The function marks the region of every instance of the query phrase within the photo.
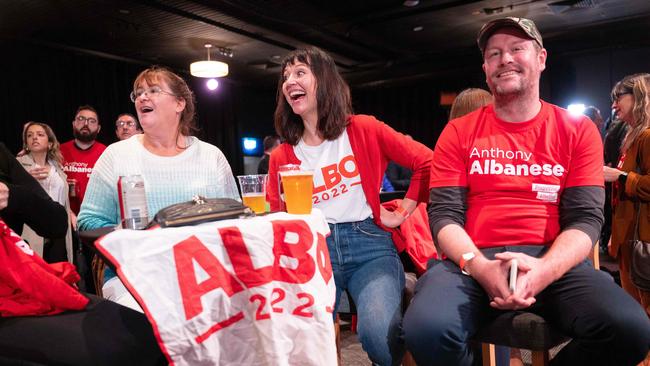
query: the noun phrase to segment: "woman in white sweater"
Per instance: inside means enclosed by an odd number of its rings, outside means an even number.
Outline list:
[[[92,173],[78,219],[80,231],[116,225],[120,222],[117,182],[120,176],[139,175],[144,179],[148,212],[150,219],[161,209],[172,204],[190,200],[194,194],[239,199],[237,187],[230,167],[224,155],[218,148],[191,135],[194,130],[194,96],[184,80],[168,69],[154,66],[141,72],[135,80],[131,97],[144,132],[109,146],[98,160]],[[103,291],[104,297],[136,309],[140,308],[111,269],[107,270],[104,279]]]

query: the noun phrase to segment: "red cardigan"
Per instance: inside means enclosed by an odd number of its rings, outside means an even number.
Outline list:
[[[383,175],[389,161],[393,161],[402,166],[410,169],[413,173],[410,185],[405,197],[420,202],[427,202],[429,194],[429,179],[430,167],[433,154],[432,150],[395,130],[371,116],[363,115],[351,115],[348,119],[350,124],[346,127],[352,150],[358,167],[364,193],[372,211],[375,223],[386,230],[391,230],[381,225],[379,191]],[[291,145],[283,143],[270,155],[268,189],[267,195],[272,212],[280,209],[278,190],[278,181],[277,174],[279,166],[287,164],[301,164],[300,160],[296,156]]]

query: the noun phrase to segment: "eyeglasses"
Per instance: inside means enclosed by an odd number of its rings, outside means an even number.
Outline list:
[[[612,94],[612,102],[618,102],[620,98],[624,95],[630,95],[633,93],[629,92],[617,92]]]
[[[84,124],[86,123],[90,125],[96,125],[98,122],[98,120],[94,118],[90,117],[87,117],[80,115],[76,117],[75,121],[79,123],[80,124]]]
[[[119,128],[121,127],[132,128],[136,125],[134,121],[128,120],[130,121],[117,121],[116,123],[116,127]]]
[[[159,86],[153,86],[146,89],[138,89],[130,93],[130,97],[131,101],[135,103],[136,100],[140,97],[145,94],[149,97],[156,97],[160,94],[166,94],[168,95],[177,97],[177,95],[173,94],[173,93],[162,90]]]

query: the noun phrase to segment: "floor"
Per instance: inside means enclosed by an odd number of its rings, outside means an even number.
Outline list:
[[[341,366],[366,366],[371,365],[371,363],[357,338],[357,335],[350,330],[350,323],[347,321],[345,316],[343,316],[340,323],[341,329],[340,337],[341,353]]]

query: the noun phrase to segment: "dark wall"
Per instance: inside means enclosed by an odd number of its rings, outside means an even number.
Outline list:
[[[106,144],[115,140],[113,120],[119,112],[134,112],[134,108],[129,98],[132,80],[143,67],[131,64],[82,55],[72,52],[7,42],[2,42],[0,46],[3,50],[3,56],[0,60],[0,69],[4,73],[0,85],[0,107],[2,111],[2,122],[0,126],[0,137],[13,151],[20,150],[22,125],[29,120],[44,122],[52,127],[60,141],[66,141],[73,137],[71,124],[77,107],[84,104],[93,105],[98,111],[102,128],[99,139]]]
[[[449,109],[439,105],[440,91],[459,91],[470,87],[487,88],[484,74],[481,68],[481,60],[477,51],[477,56],[470,60],[460,61],[461,65],[454,70],[436,77],[407,84],[358,88],[352,90],[355,112],[374,115],[401,132],[410,134],[417,140],[432,148],[446,123]],[[600,109],[605,119],[609,116],[611,103],[610,92],[614,84],[626,75],[641,72],[650,72],[650,45],[640,45],[616,45],[580,51],[559,49],[551,45],[548,50],[547,68],[542,74],[540,85],[540,95],[542,99],[565,108],[571,103],[583,103],[587,106],[594,105]]]
[[[0,110],[2,114],[0,125],[0,140],[6,143],[12,151],[19,151],[21,127],[28,120],[42,121],[51,125],[62,142],[72,138],[71,123],[76,107],[82,104],[91,104],[98,109],[103,128],[98,139],[106,144],[115,141],[113,122],[118,113],[135,111],[129,96],[135,76],[147,66],[63,50],[10,41],[0,41],[4,57],[0,58],[0,69],[3,73],[0,89]],[[436,77],[399,84],[352,88],[353,105],[356,113],[371,114],[401,132],[410,134],[417,140],[432,147],[447,121],[448,107],[439,106],[440,91],[459,91],[468,87],[486,87],[478,53],[475,58],[458,61],[453,71],[438,71]],[[650,45],[613,46],[581,51],[554,50],[551,44],[546,71],[542,75],[541,98],[566,108],[568,103],[577,101],[598,106],[607,116],[609,108],[609,93],[614,83],[627,74],[650,71]],[[243,158],[241,152],[241,136],[262,137],[273,133],[273,113],[275,106],[275,85],[258,86],[234,84],[224,79],[216,92],[207,92],[204,80],[183,75],[197,95],[198,136],[219,147],[227,157],[235,174],[243,173]]]
[[[88,103],[97,109],[102,127],[98,140],[106,144],[116,141],[113,122],[119,113],[128,112],[135,114],[134,106],[129,97],[133,81],[139,72],[148,66],[83,54],[68,50],[55,49],[10,41],[0,41],[4,57],[0,58],[0,69],[3,73],[0,89],[0,110],[2,114],[0,125],[0,139],[14,152],[20,151],[22,125],[28,121],[33,120],[47,123],[53,128],[59,140],[63,142],[72,139],[72,122],[77,106]],[[224,153],[230,163],[235,174],[244,173],[240,142],[242,135],[260,137],[272,133],[272,114],[275,103],[272,90],[238,85],[222,79],[216,92],[208,92],[204,80],[181,74],[189,84],[197,99],[197,123],[200,130],[197,136],[219,147]]]
[[[569,103],[578,102],[598,107],[605,118],[609,115],[611,106],[610,93],[614,84],[625,76],[630,74],[642,72],[650,72],[650,46],[612,46],[612,47],[576,52],[570,52],[555,55],[551,50],[549,54],[549,59],[545,73],[549,74],[551,87],[550,100],[551,101],[565,108]]]

